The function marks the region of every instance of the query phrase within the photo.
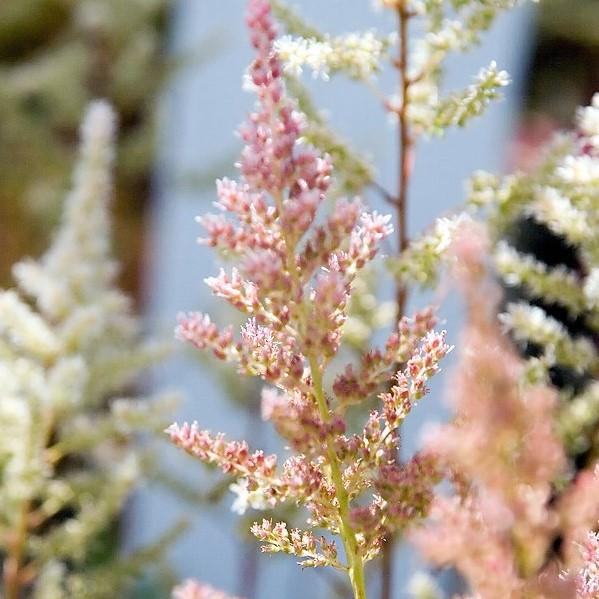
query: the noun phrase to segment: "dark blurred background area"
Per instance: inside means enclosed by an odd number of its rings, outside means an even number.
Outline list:
[[[529,168],[535,161],[540,147],[556,130],[571,127],[577,107],[587,104],[595,92],[599,91],[599,2],[595,0],[541,0],[536,11],[536,35],[532,54],[529,61],[521,113],[512,149],[506,165],[510,168]]]
[[[165,50],[170,0],[1,0],[0,5],[0,219],[0,286],[9,286],[11,265],[24,255],[38,255],[46,245],[69,185],[76,154],[79,123],[85,107],[93,97],[109,98],[119,115],[120,127],[116,172],[115,225],[116,248],[122,264],[122,284],[129,292],[139,293],[140,265],[144,236],[144,216],[149,197],[155,140],[157,99],[169,69]]]

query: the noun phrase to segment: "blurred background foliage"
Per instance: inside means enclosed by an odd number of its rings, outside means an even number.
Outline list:
[[[530,66],[530,73],[525,108],[527,112],[542,113],[554,120],[561,126],[571,125],[577,106],[588,104],[591,97],[599,88],[599,3],[594,0],[544,0],[537,11],[538,23],[538,31],[535,49]]]
[[[166,37],[171,0],[0,0],[0,9],[0,183],[0,287],[11,287],[11,266],[24,256],[38,256],[48,245],[51,232],[56,228],[77,152],[79,124],[89,102],[94,98],[107,98],[114,106],[120,118],[115,178],[114,226],[115,250],[122,267],[120,282],[129,294],[138,295],[144,240],[144,217],[150,196],[156,132],[156,110],[159,94],[173,65],[166,59]],[[101,566],[108,556],[116,553],[118,530],[116,525],[103,532],[90,558],[96,566]],[[161,588],[154,579],[145,585],[149,588]],[[161,589],[169,588],[170,579]]]
[[[92,98],[103,97],[113,102],[120,119],[116,195],[116,242],[118,255],[123,264],[122,284],[130,292],[138,290],[138,260],[142,254],[144,209],[148,201],[155,134],[155,114],[156,100],[168,70],[164,49],[170,0],[1,0],[0,5],[0,137],[0,234],[2,250],[0,254],[0,287],[9,284],[11,265],[24,255],[38,255],[45,246],[59,212],[60,202],[69,183],[69,173],[75,154],[78,124],[85,107]]]
[[[595,0],[541,0],[537,10],[537,29],[530,58],[519,125],[514,140],[513,151],[509,157],[509,167],[529,168],[538,155],[539,146],[549,139],[557,128],[571,128],[577,107],[587,105],[594,92],[599,91],[599,3]]]
[[[56,224],[76,153],[78,125],[87,103],[94,97],[105,97],[113,103],[120,119],[118,154],[116,162],[115,235],[116,252],[122,265],[121,284],[130,294],[139,295],[145,233],[145,216],[151,196],[151,176],[156,135],[156,110],[158,97],[175,63],[165,53],[169,13],[174,0],[0,0],[0,261],[0,287],[9,286],[11,266],[25,255],[38,256],[47,245],[49,233]],[[525,167],[556,128],[570,126],[577,106],[586,104],[599,85],[599,2],[595,0],[543,0],[537,12],[537,25],[519,122],[509,160],[512,166]],[[310,118],[309,141],[327,148],[348,176],[340,181],[339,192],[354,194],[370,183],[373,175],[366,162],[343,153],[344,146],[331,132],[300,87],[293,90]],[[368,320],[390,319],[389,306],[383,314],[374,312],[371,289],[377,277],[371,273],[358,283],[364,288],[352,310],[350,342],[359,348],[382,323]],[[259,394],[255,388],[232,388],[238,381],[222,373],[222,383],[231,398],[246,407],[249,429],[259,417],[257,399]],[[228,480],[218,479],[205,497],[191,494],[188,501],[213,503],[227,490]],[[240,548],[247,554],[248,570],[255,569],[255,546]],[[138,589],[140,597],[149,597],[157,581],[148,581]],[[186,183],[196,186],[206,183],[205,171]],[[102,551],[113,551],[114,537],[99,544]],[[219,174],[231,160],[227,156],[212,169]],[[176,486],[177,480],[168,480],[168,486]]]
[[[172,0],[1,0],[0,5],[0,129],[0,237],[0,287],[9,285],[11,265],[26,254],[37,255],[45,247],[69,179],[69,169],[75,154],[76,131],[81,114],[91,97],[105,97],[114,104],[121,119],[117,166],[116,233],[117,253],[123,264],[121,282],[128,292],[137,293],[144,236],[144,216],[149,198],[156,125],[156,101],[171,68],[164,49]],[[509,159],[511,166],[526,166],[536,155],[536,149],[556,128],[570,125],[576,106],[586,104],[594,91],[599,90],[599,3],[594,0],[543,0],[537,13],[537,29],[523,101],[523,110]],[[360,163],[353,171],[360,184],[369,179],[367,167]]]

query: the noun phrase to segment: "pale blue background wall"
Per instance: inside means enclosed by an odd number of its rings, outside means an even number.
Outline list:
[[[191,171],[210,168],[226,157],[234,158],[240,145],[232,133],[254,101],[252,97],[240,91],[241,75],[251,56],[243,25],[244,0],[182,0],[177,7],[172,25],[172,53],[193,52],[208,38],[212,47],[218,39],[218,52],[205,64],[189,64],[171,85],[163,104],[163,142],[159,159],[158,190],[152,224],[151,261],[148,282],[149,297],[148,320],[155,333],[170,335],[177,311],[205,308],[209,300],[202,279],[215,271],[211,252],[195,243],[200,230],[193,217],[209,209],[214,197],[213,187],[199,192],[181,185],[181,176]],[[463,199],[463,180],[476,168],[501,169],[517,106],[519,84],[529,45],[530,11],[518,9],[498,22],[481,49],[451,62],[447,82],[448,88],[463,87],[480,68],[494,59],[511,73],[515,81],[504,102],[494,105],[487,115],[464,131],[452,131],[445,139],[423,144],[419,151],[411,197],[410,230],[418,231],[436,216],[448,211]],[[240,592],[238,576],[240,551],[235,518],[229,511],[229,498],[222,507],[193,515],[191,531],[172,549],[171,558],[181,576],[194,576],[233,592]],[[367,149],[380,172],[379,179],[393,188],[396,157],[395,135],[374,97],[353,83],[337,81],[314,85],[320,104],[331,111],[331,121],[358,147]],[[197,419],[205,426],[243,437],[249,424],[223,397],[211,370],[199,368],[197,360],[188,354],[181,354],[156,375],[158,383],[184,389],[185,398],[180,410],[180,419]],[[258,595],[260,599],[324,598],[330,595],[321,575],[295,567],[292,558],[262,557]],[[319,27],[336,33],[374,26],[384,30],[393,25],[387,13],[373,14],[369,0],[300,0],[296,6]],[[137,499],[130,524],[137,543],[155,537],[178,513],[194,511],[156,488],[146,488]],[[405,442],[407,452],[416,446],[423,422],[441,417],[440,395],[436,384],[434,397],[423,402],[410,420]],[[163,448],[164,458],[168,466],[194,483],[202,482],[202,466],[187,462]],[[402,553],[398,558],[400,575],[404,578],[415,568],[415,557]],[[451,336],[459,319],[459,310],[450,303],[444,310]],[[397,599],[406,595],[398,590]]]

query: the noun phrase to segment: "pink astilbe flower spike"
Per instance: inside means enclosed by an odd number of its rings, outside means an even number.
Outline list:
[[[256,523],[252,526],[251,533],[264,544],[261,548],[263,552],[274,553],[282,552],[294,555],[301,559],[300,564],[304,567],[313,567],[332,566],[338,568],[342,567],[337,558],[337,550],[335,544],[329,541],[324,537],[317,537],[310,531],[303,531],[296,528],[289,530],[284,522],[273,523],[272,521],[264,519],[261,523]]]
[[[208,237],[198,240],[203,244],[240,255],[249,248],[255,251],[263,249],[269,249],[276,252],[281,250],[281,239],[273,225],[275,221],[276,211],[274,207],[269,205],[263,193],[254,193],[247,184],[242,184],[226,179],[217,181],[217,192],[219,201],[214,204],[222,211],[228,211],[237,218],[237,225],[230,221],[222,214],[201,216],[196,219],[207,231]]]
[[[196,422],[191,424],[185,423],[180,426],[176,424],[171,425],[166,431],[173,443],[183,449],[188,453],[208,463],[214,463],[221,467],[225,472],[258,479],[270,479],[275,473],[277,459],[275,455],[265,455],[260,451],[250,452],[246,442],[226,441],[223,434],[212,435],[209,431],[200,430]]]
[[[576,477],[562,496],[557,507],[560,516],[562,529],[564,534],[563,544],[564,552],[564,560],[566,564],[575,564],[578,559],[578,552],[577,547],[584,542],[589,530],[595,528],[599,522],[599,474],[598,469],[599,461],[578,473]]]
[[[173,589],[171,599],[241,599],[238,597],[234,597],[227,594],[210,586],[191,579],[188,579]]]
[[[217,357],[224,360],[233,350],[233,344],[232,327],[227,327],[224,331],[219,331],[215,324],[212,323],[209,316],[201,313],[180,313],[178,317],[179,324],[175,332],[176,339],[190,343],[199,349],[210,348]]]
[[[340,272],[332,271],[326,271],[317,276],[313,299],[314,307],[312,317],[308,323],[306,333],[309,348],[315,353],[330,358],[336,354],[340,346],[342,327],[346,319],[345,311],[348,297],[348,286],[345,278]]]
[[[320,416],[317,407],[311,397],[299,392],[291,393],[280,393],[271,388],[265,388],[262,393],[262,415],[265,420],[270,420],[274,425],[277,431],[297,452],[310,456],[316,456],[321,454],[324,440],[330,435],[345,432],[345,423],[337,419],[325,423]]]
[[[566,565],[567,569],[561,572],[560,578],[566,582],[573,582],[576,590],[576,599],[597,599],[599,595],[599,533],[595,532],[599,529],[599,503],[597,499],[599,495],[599,463],[595,463],[578,474],[574,482],[561,499],[558,506],[564,530],[564,538],[562,542],[564,549],[564,558],[562,563]]]
[[[257,51],[257,56],[250,68],[250,78],[255,87],[259,102],[258,108],[239,132],[246,145],[242,153],[240,167],[245,179],[253,188],[277,195],[286,187],[290,189],[289,197],[285,202],[286,208],[281,216],[284,227],[291,236],[300,237],[312,222],[318,205],[330,184],[331,161],[309,148],[295,149],[304,125],[303,116],[296,110],[294,105],[285,95],[282,77],[282,65],[273,50],[273,42],[277,32],[271,19],[269,3],[257,0],[249,2],[247,20],[252,44]]]
[[[249,317],[234,342],[229,328],[222,332],[203,314],[182,316],[176,336],[235,364],[240,374],[259,377],[272,386],[263,392],[263,412],[293,453],[278,469],[275,457],[249,451],[246,442],[226,441],[223,435],[201,430],[196,424],[171,425],[167,431],[173,443],[205,463],[214,464],[238,480],[229,488],[237,495],[233,510],[264,509],[291,500],[308,511],[307,525],[328,531],[329,537],[265,520],[251,529],[267,550],[295,555],[304,566],[332,566],[348,572],[355,596],[364,597],[364,562],[375,557],[390,532],[406,528],[427,513],[439,475],[432,454],[419,454],[405,464],[397,462],[400,423],[427,391],[426,385],[449,350],[444,333],[433,333],[434,311],[424,310],[411,319],[403,318],[384,346],[365,355],[356,373],[349,365],[328,390],[327,368],[339,352],[354,278],[377,254],[382,240],[392,232],[389,216],[365,212],[359,201],[338,200],[316,227],[317,214],[331,185],[331,159],[302,142],[304,119],[285,91],[281,66],[273,45],[276,34],[267,0],[249,0],[247,21],[256,57],[248,72],[258,102],[239,134],[244,144],[239,164],[242,180],[237,183],[224,179],[217,184],[219,214],[198,219],[207,231],[206,244],[237,260],[237,266],[205,280],[214,293]],[[349,435],[345,412],[349,405],[378,397],[380,410],[372,410],[362,430]],[[339,537],[344,551],[337,551]]]
[[[465,498],[455,497],[448,498],[438,497],[433,504],[430,519],[431,525],[418,531],[412,537],[427,558],[435,564],[452,565],[456,567],[474,591],[476,597],[487,599],[521,599],[524,585],[518,574],[509,542],[502,529],[498,532],[487,521],[476,498],[472,497]]]
[[[583,564],[576,576],[576,581],[577,599],[597,599],[599,596],[599,533],[595,532],[588,532],[585,541],[579,545],[579,549]]]
[[[363,397],[373,393],[384,383],[388,382],[393,375],[396,365],[406,363],[418,349],[418,345],[437,323],[432,308],[428,308],[415,314],[413,318],[403,317],[386,342],[384,351],[376,349],[366,353],[363,357],[358,372],[353,365],[348,365],[343,372],[336,377],[332,388],[340,402],[345,405],[361,401]],[[402,372],[395,375],[402,378]],[[437,359],[441,359],[442,355],[437,355]]]
[[[564,565],[575,572],[572,548],[597,520],[597,489],[591,466],[561,498],[557,496],[555,482],[568,475],[565,450],[553,423],[558,398],[553,390],[543,385],[532,386],[523,379],[524,364],[498,328],[495,306],[487,300],[499,295],[485,273],[484,255],[479,250],[485,242],[476,238],[480,230],[469,228],[468,235],[461,238],[455,248],[461,259],[456,265],[457,277],[467,299],[469,319],[461,346],[462,358],[450,389],[456,415],[453,421],[430,432],[426,447],[436,455],[453,484],[454,494],[449,496],[438,495],[433,502],[430,517],[426,525],[412,533],[412,538],[425,556],[436,565],[456,567],[464,577],[475,595],[488,599],[535,597],[546,599],[575,599],[575,589],[571,580],[558,574]]]
[[[236,268],[233,268],[230,276],[221,268],[218,277],[209,277],[205,279],[206,284],[210,287],[215,295],[223,298],[240,311],[251,314],[258,310],[260,306],[258,298],[258,291],[256,285],[252,282],[244,279]]]
[[[350,243],[348,254],[351,270],[362,268],[368,261],[372,260],[378,250],[379,242],[385,237],[389,235],[393,232],[393,227],[389,224],[391,219],[391,215],[383,215],[373,212],[372,214],[368,213],[364,213],[361,218],[360,226],[354,229],[351,235]]]
[[[303,281],[310,280],[319,265],[328,264],[330,260],[346,241],[358,223],[362,212],[362,206],[358,200],[350,201],[342,198],[335,203],[332,213],[324,226],[317,227],[309,238],[298,258],[298,263]]]

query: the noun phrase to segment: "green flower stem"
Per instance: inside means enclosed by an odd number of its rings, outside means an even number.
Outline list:
[[[327,452],[332,479],[339,505],[339,511],[340,531],[347,558],[349,569],[349,575],[355,599],[366,599],[366,594],[363,559],[360,554],[354,530],[351,526],[349,516],[349,499],[343,481],[339,463],[335,450],[330,441],[327,439]],[[313,380],[314,392],[321,417],[325,422],[330,419],[327,403],[324,395],[321,370],[315,357],[309,356],[309,363]]]

